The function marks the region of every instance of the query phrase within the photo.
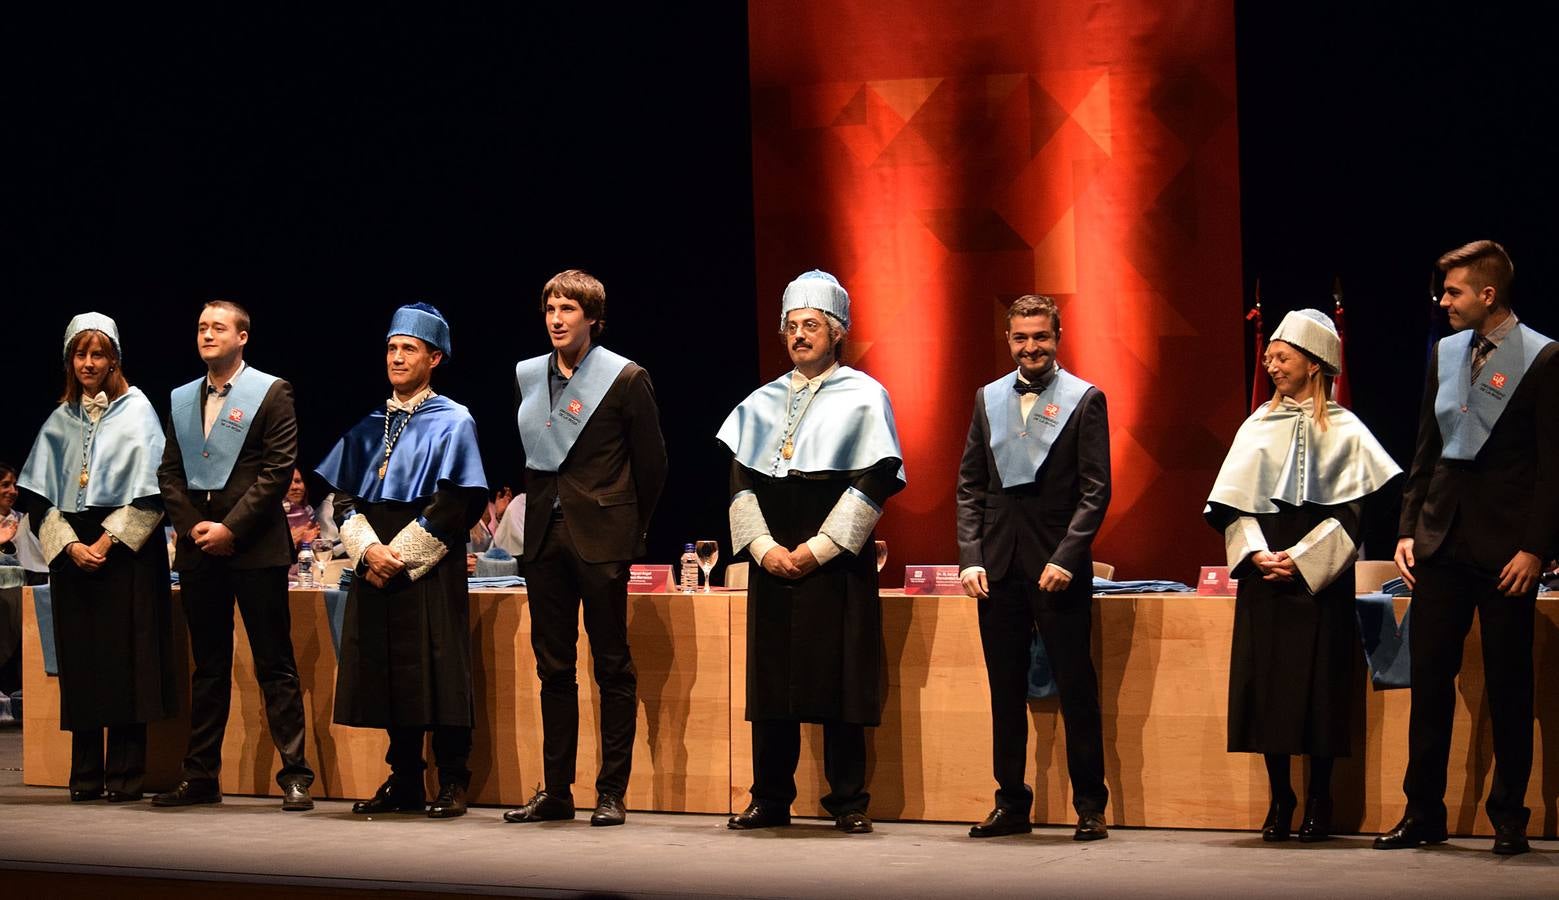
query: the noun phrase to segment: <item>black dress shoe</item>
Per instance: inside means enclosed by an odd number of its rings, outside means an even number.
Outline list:
[[[547,821],[572,820],[575,816],[575,807],[571,796],[553,795],[543,790],[537,790],[531,799],[524,806],[504,813],[503,820],[512,823],[523,823]]]
[[[439,793],[427,810],[428,818],[452,818],[462,816],[466,813],[468,808],[466,790],[464,786],[457,783],[446,783],[441,785]]]
[[[300,782],[290,781],[283,785],[284,793],[281,808],[285,811],[306,811],[314,808],[314,802],[310,796],[308,786]]]
[[[1448,836],[1444,822],[1432,823],[1412,815],[1405,815],[1394,828],[1374,840],[1373,849],[1388,850],[1408,848],[1443,843]]]
[[[123,792],[115,790],[111,790],[106,793],[106,802],[115,804],[122,803],[137,802],[143,799],[143,793],[139,791],[131,792]]]
[[[1025,833],[1030,833],[1032,829],[1028,811],[1008,807],[996,806],[984,820],[970,828],[969,836],[973,838],[982,838]]]
[[[625,824],[626,814],[621,796],[613,794],[600,794],[594,811],[590,818],[590,826],[613,826]]]
[[[218,786],[213,782],[194,782],[183,779],[173,791],[156,794],[151,801],[154,806],[163,807],[176,807],[203,804],[217,804],[222,802],[222,795]]]
[[[352,813],[360,815],[371,815],[395,812],[423,812],[426,805],[425,797],[420,783],[401,783],[392,777],[380,787],[372,798],[354,803]]]
[[[1332,801],[1330,797],[1307,799],[1305,811],[1298,833],[1298,840],[1302,843],[1311,843],[1331,840]]]
[[[1515,824],[1495,824],[1496,837],[1491,851],[1497,855],[1508,856],[1518,855],[1528,852],[1530,848],[1525,832],[1524,826]]]
[[[777,805],[766,806],[754,801],[741,813],[732,816],[727,823],[728,828],[734,830],[749,830],[763,828],[788,826],[790,822],[789,808]]]
[[[873,832],[873,825],[871,820],[864,812],[856,811],[851,811],[836,817],[835,828],[840,831],[847,834],[864,834]]]
[[[1262,841],[1267,842],[1286,842],[1292,837],[1292,820],[1296,804],[1295,798],[1290,797],[1285,800],[1273,800],[1269,805],[1269,809],[1262,827]]]
[[[104,796],[104,791],[100,788],[96,789],[82,790],[74,790],[70,791],[70,802],[88,802],[98,800]]]
[[[1108,838],[1108,830],[1103,816],[1099,813],[1085,813],[1080,816],[1074,835],[1074,841],[1089,841],[1100,840]]]

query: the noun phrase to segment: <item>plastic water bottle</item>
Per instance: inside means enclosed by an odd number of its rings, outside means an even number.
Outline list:
[[[297,583],[299,587],[313,587],[316,581],[315,564],[315,558],[310,543],[302,542],[299,546],[297,561]]]
[[[688,542],[680,559],[679,586],[680,591],[684,593],[697,593],[700,570],[694,544]]]

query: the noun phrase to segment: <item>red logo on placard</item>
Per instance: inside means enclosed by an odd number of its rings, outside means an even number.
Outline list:
[[[242,421],[244,415],[242,409],[235,408],[229,411],[228,416],[229,420],[235,423],[238,423]]]
[[[1491,378],[1491,385],[1497,389],[1501,389],[1506,385],[1507,377],[1502,373],[1495,373]]]
[[[570,413],[576,416],[582,412],[583,406],[576,398],[568,403],[567,409]]]
[[[1058,405],[1051,403],[1046,406],[1043,411],[1043,415],[1047,418],[1053,419],[1057,417],[1059,410]]]

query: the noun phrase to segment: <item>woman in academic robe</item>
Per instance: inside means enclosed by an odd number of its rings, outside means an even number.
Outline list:
[[[148,399],[124,378],[117,327],[112,319],[96,312],[76,316],[66,330],[64,345],[65,388],[59,405],[44,422],[18,480],[20,497],[50,568],[62,729],[72,732],[71,800],[125,802],[141,799],[146,755],[146,724],[176,712],[169,568],[160,525],[163,515],[156,473],[164,448],[163,430]]]
[[[1261,835],[1266,842],[1289,840],[1297,801],[1290,779],[1290,757],[1303,754],[1311,759],[1300,841],[1329,838],[1332,806],[1329,784],[1335,758],[1349,755],[1353,738],[1350,714],[1362,682],[1362,656],[1354,608],[1354,564],[1358,549],[1361,501],[1402,472],[1361,421],[1329,398],[1332,378],[1341,371],[1341,343],[1329,316],[1311,308],[1289,313],[1274,333],[1261,363],[1273,381],[1275,397],[1244,421],[1218,475],[1203,515],[1224,536],[1231,575],[1238,579],[1229,686],[1228,751],[1264,754],[1272,797]]]

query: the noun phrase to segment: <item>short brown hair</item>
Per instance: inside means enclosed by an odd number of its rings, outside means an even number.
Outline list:
[[[592,338],[598,336],[604,328],[606,317],[606,295],[604,286],[601,281],[583,270],[569,269],[554,275],[544,286],[542,294],[542,309],[545,310],[546,301],[555,296],[573,300],[579,303],[586,318],[594,321],[591,331]]]
[[[1491,240],[1477,240],[1445,253],[1437,261],[1437,266],[1442,273],[1460,267],[1467,267],[1477,288],[1491,286],[1495,287],[1495,306],[1509,308],[1509,289],[1514,275],[1513,263],[1504,248],[1498,243]]]
[[[238,331],[249,332],[251,325],[251,319],[247,310],[241,305],[234,301],[222,299],[216,299],[205,303],[202,309],[220,309],[225,310],[233,314]]]
[[[75,354],[85,346],[89,349],[88,341],[96,341],[109,359],[110,370],[106,374],[103,384],[103,390],[111,401],[128,391],[130,385],[124,376],[119,355],[112,340],[103,332],[92,329],[85,329],[74,336],[64,354],[64,365],[65,387],[59,402],[73,404],[80,401],[83,391],[75,375],[72,361]]]
[[[1020,297],[1009,306],[1007,313],[1008,322],[1015,318],[1045,315],[1049,317],[1052,329],[1059,339],[1062,327],[1060,314],[1056,301],[1048,295],[1027,294]]]

